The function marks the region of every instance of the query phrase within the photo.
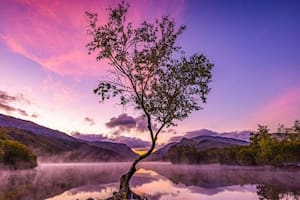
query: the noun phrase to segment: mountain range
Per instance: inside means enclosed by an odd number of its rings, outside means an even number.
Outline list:
[[[33,122],[24,120],[1,114],[0,115],[0,134],[4,134],[10,139],[15,140],[28,146],[38,156],[38,160],[46,162],[67,162],[90,161],[94,162],[99,161],[132,161],[137,155],[133,152],[131,148],[142,147],[147,147],[150,143],[136,138],[131,138],[119,136],[118,141],[123,141],[127,144],[113,142],[102,136],[94,134],[88,135],[80,134],[78,133],[71,136],[60,131],[51,129],[37,124]],[[189,132],[188,132],[183,135],[170,138],[169,143],[164,146],[155,152],[150,156],[149,160],[165,160],[168,154],[169,149],[173,146],[188,146],[192,145],[200,151],[215,148],[222,148],[237,145],[248,145],[249,143],[250,131],[220,133],[205,129]]]
[[[202,151],[215,148],[223,148],[233,146],[244,146],[249,145],[249,142],[247,141],[235,138],[225,137],[223,135],[219,134],[218,135],[214,134],[204,134],[204,130],[201,135],[195,136],[197,137],[187,138],[183,137],[179,142],[173,142],[166,145],[155,152],[151,155],[150,160],[168,160],[168,153],[170,149],[171,148],[175,146],[175,147],[182,146],[195,146],[198,151]]]
[[[38,157],[39,161],[59,162],[98,161],[123,161],[132,160],[136,155],[129,147],[124,144],[97,141],[93,142],[75,138],[62,132],[45,127],[32,122],[1,114],[0,115],[0,130],[1,134],[5,134],[8,139],[15,140],[29,147]]]
[[[136,149],[137,148],[146,148],[150,146],[152,144],[148,141],[145,141],[141,139],[134,137],[129,137],[121,135],[115,136],[117,137],[109,138],[99,134],[84,134],[77,132],[73,132],[72,134],[71,132],[72,137],[83,140],[91,142],[99,141],[106,142],[119,143],[126,144],[128,147]]]
[[[232,138],[249,142],[252,131],[244,130],[246,131],[240,131],[222,132],[220,133],[218,132],[206,129],[201,129],[199,130],[198,130],[187,132],[182,136],[175,136],[169,139],[169,143],[175,142],[179,142],[181,139],[186,138],[194,138],[200,136],[217,136],[227,138]]]

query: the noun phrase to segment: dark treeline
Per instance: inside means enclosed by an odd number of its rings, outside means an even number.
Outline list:
[[[168,157],[172,163],[187,163],[191,164],[212,163],[216,163],[238,165],[271,165],[276,167],[295,166],[299,165],[300,161],[300,122],[295,120],[294,126],[290,128],[286,128],[282,125],[278,128],[278,132],[270,134],[267,126],[261,126],[259,125],[257,133],[253,133],[250,139],[250,145],[246,146],[234,146],[220,149],[211,149],[203,151],[199,151],[195,146],[175,146],[171,147],[168,153]]]
[[[2,167],[12,169],[17,169],[32,168],[37,166],[37,158],[31,150],[25,145],[13,140],[11,140],[6,136],[5,132],[7,131],[5,127],[0,127],[0,168],[2,164]]]
[[[288,191],[290,190],[285,190],[285,189],[272,186],[260,184],[259,184],[255,186],[257,190],[256,192],[258,196],[259,200],[280,200],[287,199],[298,200],[300,197],[300,191],[298,190]]]

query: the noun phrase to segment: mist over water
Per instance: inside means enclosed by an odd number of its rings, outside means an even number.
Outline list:
[[[249,199],[282,199],[289,200],[300,199],[300,171],[292,170],[284,170],[265,167],[247,167],[212,165],[173,165],[169,163],[153,162],[139,164],[139,169],[132,180],[131,184],[132,190],[140,194],[143,194],[154,200],[183,199],[241,199],[245,200]],[[41,164],[35,169],[31,170],[13,171],[0,170],[0,200],[39,200],[43,199],[52,200],[85,200],[90,197],[97,199],[104,199],[112,195],[112,193],[118,189],[120,176],[127,171],[131,163],[124,162],[120,163],[73,163],[57,164],[53,163]]]

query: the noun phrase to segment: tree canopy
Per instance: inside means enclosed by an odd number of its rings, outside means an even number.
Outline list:
[[[210,89],[208,84],[212,79],[211,70],[213,66],[205,56],[197,54],[187,57],[181,47],[176,45],[176,41],[185,29],[185,26],[176,26],[175,21],[168,16],[164,16],[160,19],[156,19],[153,23],[143,21],[139,27],[134,28],[131,22],[127,22],[126,16],[129,6],[123,2],[116,9],[109,8],[109,19],[106,25],[101,26],[97,26],[98,14],[86,12],[89,19],[90,26],[89,33],[92,37],[92,41],[87,46],[90,54],[95,51],[97,60],[107,59],[112,67],[110,75],[110,80],[102,80],[94,92],[100,96],[102,101],[119,95],[121,104],[125,105],[129,103],[137,109],[142,110],[144,115],[162,126],[168,126],[175,125],[174,120],[184,120],[192,111],[201,109],[199,102],[205,102]]]

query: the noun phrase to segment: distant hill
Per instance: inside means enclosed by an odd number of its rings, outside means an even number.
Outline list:
[[[29,147],[38,157],[38,161],[45,161],[54,162],[52,161],[66,162],[75,161],[73,162],[84,161],[88,161],[92,162],[97,161],[121,161],[132,160],[136,156],[130,148],[123,144],[101,142],[91,143],[83,140],[77,139],[62,132],[44,127],[32,122],[19,119],[6,115],[0,114],[0,132],[5,135],[10,139],[17,141]]]
[[[180,136],[175,136],[169,139],[169,143],[175,142],[179,142],[181,139],[186,138],[194,138],[200,136],[219,136],[227,138],[232,138],[247,141],[249,142],[251,134],[251,131],[246,130],[244,131],[240,131],[222,132],[218,133],[220,132],[213,131],[206,129],[202,129],[198,130],[187,132],[184,135]]]
[[[150,146],[151,144],[149,141],[145,141],[139,138],[133,137],[129,137],[121,135],[114,137],[110,138],[99,134],[84,134],[77,132],[75,132],[71,135],[75,138],[91,142],[95,141],[108,142],[112,143],[125,144],[129,147],[134,149],[139,148],[146,148]]]
[[[223,148],[233,146],[244,146],[249,144],[249,142],[242,140],[237,139],[213,135],[202,135],[197,137],[191,138],[183,138],[178,142],[170,143],[166,145],[157,151],[152,154],[150,158],[152,160],[167,160],[168,154],[169,149],[172,147],[177,146],[175,147],[182,146],[192,146],[196,147],[198,151],[202,151],[215,148]]]
[[[247,130],[243,131],[237,131],[227,132],[221,133],[221,136],[231,138],[233,138],[246,141],[249,142],[250,140],[250,136],[251,138],[252,131],[248,131]]]
[[[37,124],[33,122],[20,119],[14,117],[1,114],[0,115],[0,126],[5,127],[9,127],[16,128],[21,130],[25,130],[33,133],[37,135],[47,136],[48,137],[61,139],[71,141],[76,141],[76,139],[60,131],[51,129]]]
[[[241,146],[250,144],[249,143],[249,142],[243,140],[232,138],[220,136],[198,136],[190,139],[193,144],[197,145],[198,149],[201,150],[205,150],[211,148],[209,145],[206,149],[203,144],[204,144],[207,142],[212,142],[210,143],[214,144],[214,148],[223,148],[223,146],[241,145]],[[179,144],[184,145],[184,139],[180,141]]]
[[[151,160],[158,161],[161,160],[165,160],[166,157],[170,148],[175,145],[176,145],[175,141],[174,143],[169,143],[156,151],[149,156],[150,157],[146,159]]]
[[[132,158],[136,157],[136,155],[126,144],[118,143],[109,142],[103,141],[81,141],[88,144],[90,144],[89,145],[98,147],[107,149],[118,153],[121,157],[128,158]]]

